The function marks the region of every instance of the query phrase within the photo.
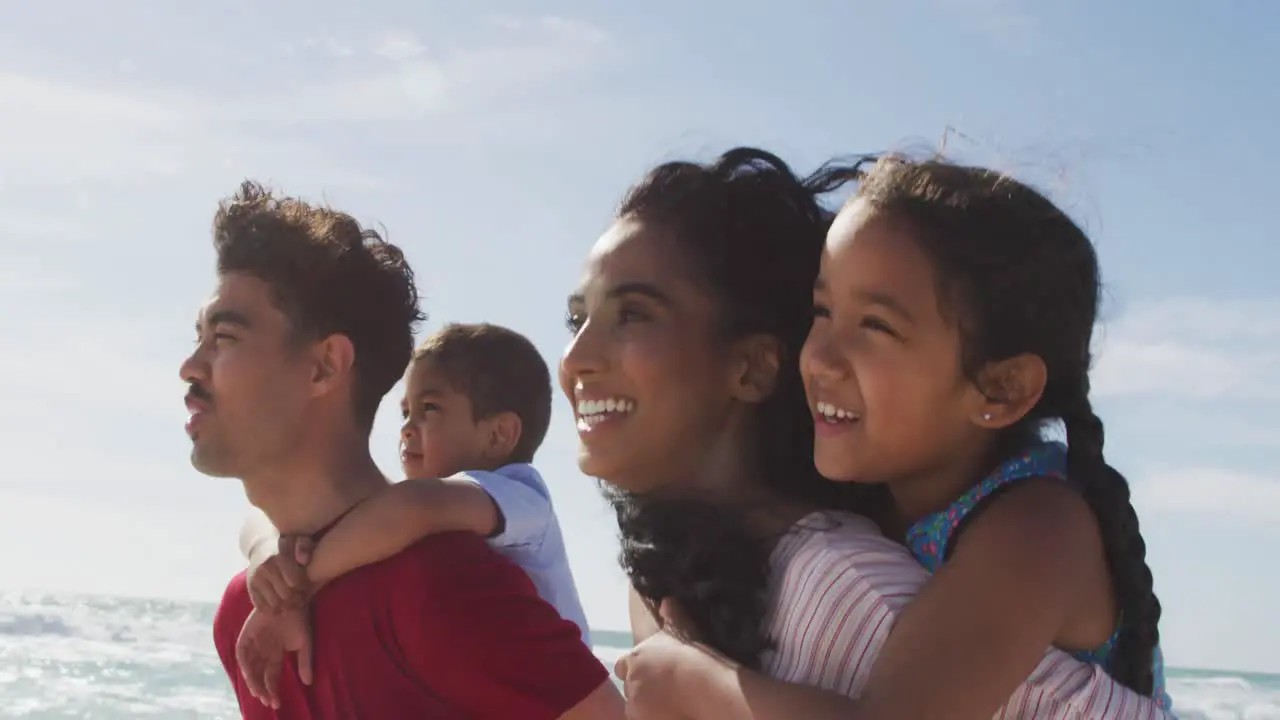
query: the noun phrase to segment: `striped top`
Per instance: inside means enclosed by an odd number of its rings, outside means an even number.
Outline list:
[[[822,512],[812,514],[798,522],[776,547],[771,558],[770,611],[764,622],[776,648],[764,657],[764,672],[779,680],[819,687],[855,698],[863,691],[873,664],[886,642],[896,617],[931,577],[904,547],[884,537],[869,519],[844,513]],[[1063,651],[1050,648],[1027,682],[1017,688],[1007,704],[994,717],[998,719],[1049,720],[1154,720],[1173,717],[1149,699],[1115,682],[1097,666],[1076,660]]]

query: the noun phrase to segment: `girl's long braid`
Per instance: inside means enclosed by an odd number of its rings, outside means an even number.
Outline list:
[[[1153,654],[1159,640],[1158,622],[1161,615],[1161,605],[1153,590],[1153,575],[1146,561],[1146,546],[1139,530],[1139,521],[1131,502],[1129,484],[1122,474],[1105,462],[1104,455],[1104,427],[1088,400],[1088,376],[1078,395],[1063,414],[1068,444],[1068,468],[1071,477],[1081,484],[1086,500],[1098,518],[1103,543],[1120,614],[1120,632],[1112,655],[1110,671],[1114,678],[1146,696],[1153,692]]]

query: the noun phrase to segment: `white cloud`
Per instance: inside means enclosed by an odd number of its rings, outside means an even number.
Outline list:
[[[1276,384],[1277,357],[1266,355],[1235,355],[1214,349],[1167,341],[1146,343],[1134,342],[1115,342],[1104,351],[1093,374],[1093,388],[1101,396],[1138,395],[1168,395],[1204,399],[1237,396],[1273,396],[1280,392],[1280,385]]]
[[[57,80],[0,72],[0,136],[12,139],[0,144],[0,161],[11,181],[48,181],[82,179],[116,179],[137,174],[172,175],[185,152],[181,138],[201,136],[200,116],[186,99],[148,97],[120,88],[96,87]]]
[[[302,47],[309,50],[317,50],[332,57],[341,58],[349,57],[355,54],[354,48],[350,45],[333,38],[321,37],[309,38],[302,43]]]
[[[1101,396],[1159,395],[1196,399],[1232,398],[1239,399],[1267,399],[1280,397],[1280,299],[1240,300],[1180,298],[1137,305],[1119,318],[1112,326],[1101,326],[1096,350],[1098,361],[1092,377],[1095,390]]]
[[[452,51],[432,53],[416,33],[399,29],[383,35],[368,52],[379,61],[362,72],[308,82],[280,95],[241,97],[223,105],[218,113],[229,122],[291,126],[342,122],[413,121],[460,111],[481,111],[487,101],[536,89],[572,73],[594,69],[602,59],[608,34],[589,23],[559,17],[507,18],[493,24],[500,31],[483,42]]]
[[[384,36],[376,46],[375,54],[386,59],[396,61],[406,61],[423,56],[426,52],[426,48],[415,35],[401,31],[393,31]]]
[[[333,162],[300,141],[277,131],[283,128],[398,122],[407,130],[422,133],[421,120],[486,112],[494,102],[518,102],[573,73],[598,68],[606,48],[606,33],[590,24],[562,18],[546,17],[496,23],[484,42],[435,54],[408,29],[389,32],[363,50],[333,39],[312,37],[301,42],[302,47],[318,50],[341,62],[298,65],[294,73],[283,67],[277,88],[270,92],[201,93],[186,87],[176,90],[150,84],[134,76],[125,82],[32,76],[0,69],[0,136],[22,140],[0,144],[0,162],[11,182],[68,183],[181,177],[196,171],[231,173],[243,162],[268,163],[276,167],[313,166]],[[447,128],[428,126],[427,130],[447,132]]]
[[[1226,520],[1267,523],[1280,522],[1280,478],[1220,468],[1204,467],[1176,467],[1166,466],[1151,469],[1141,475],[1142,479],[1133,486],[1134,503],[1144,511],[1215,516]]]
[[[1114,327],[1137,339],[1155,339],[1171,336],[1186,337],[1204,342],[1219,341],[1268,341],[1280,344],[1280,298],[1248,299],[1233,299],[1184,297],[1138,304],[1122,315]]]

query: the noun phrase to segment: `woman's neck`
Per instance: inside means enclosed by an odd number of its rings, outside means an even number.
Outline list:
[[[761,465],[740,453],[733,457],[727,457],[720,467],[708,466],[701,476],[706,481],[696,488],[697,496],[704,501],[727,509],[734,508],[741,512],[748,528],[763,537],[773,538],[781,535],[803,517],[818,509],[816,505],[788,497],[776,490],[778,479],[767,478],[761,470]]]

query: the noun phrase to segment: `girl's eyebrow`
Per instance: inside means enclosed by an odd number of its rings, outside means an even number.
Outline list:
[[[854,290],[853,295],[869,305],[878,306],[888,310],[909,322],[914,323],[915,319],[912,313],[896,298],[892,295],[883,291],[864,289]],[[815,280],[814,287],[815,291],[820,291],[824,292],[828,290],[826,280],[820,276]]]
[[[899,301],[893,296],[882,291],[864,290],[856,290],[853,294],[869,304],[879,306],[898,315],[909,322],[914,322],[914,318],[911,312]]]

